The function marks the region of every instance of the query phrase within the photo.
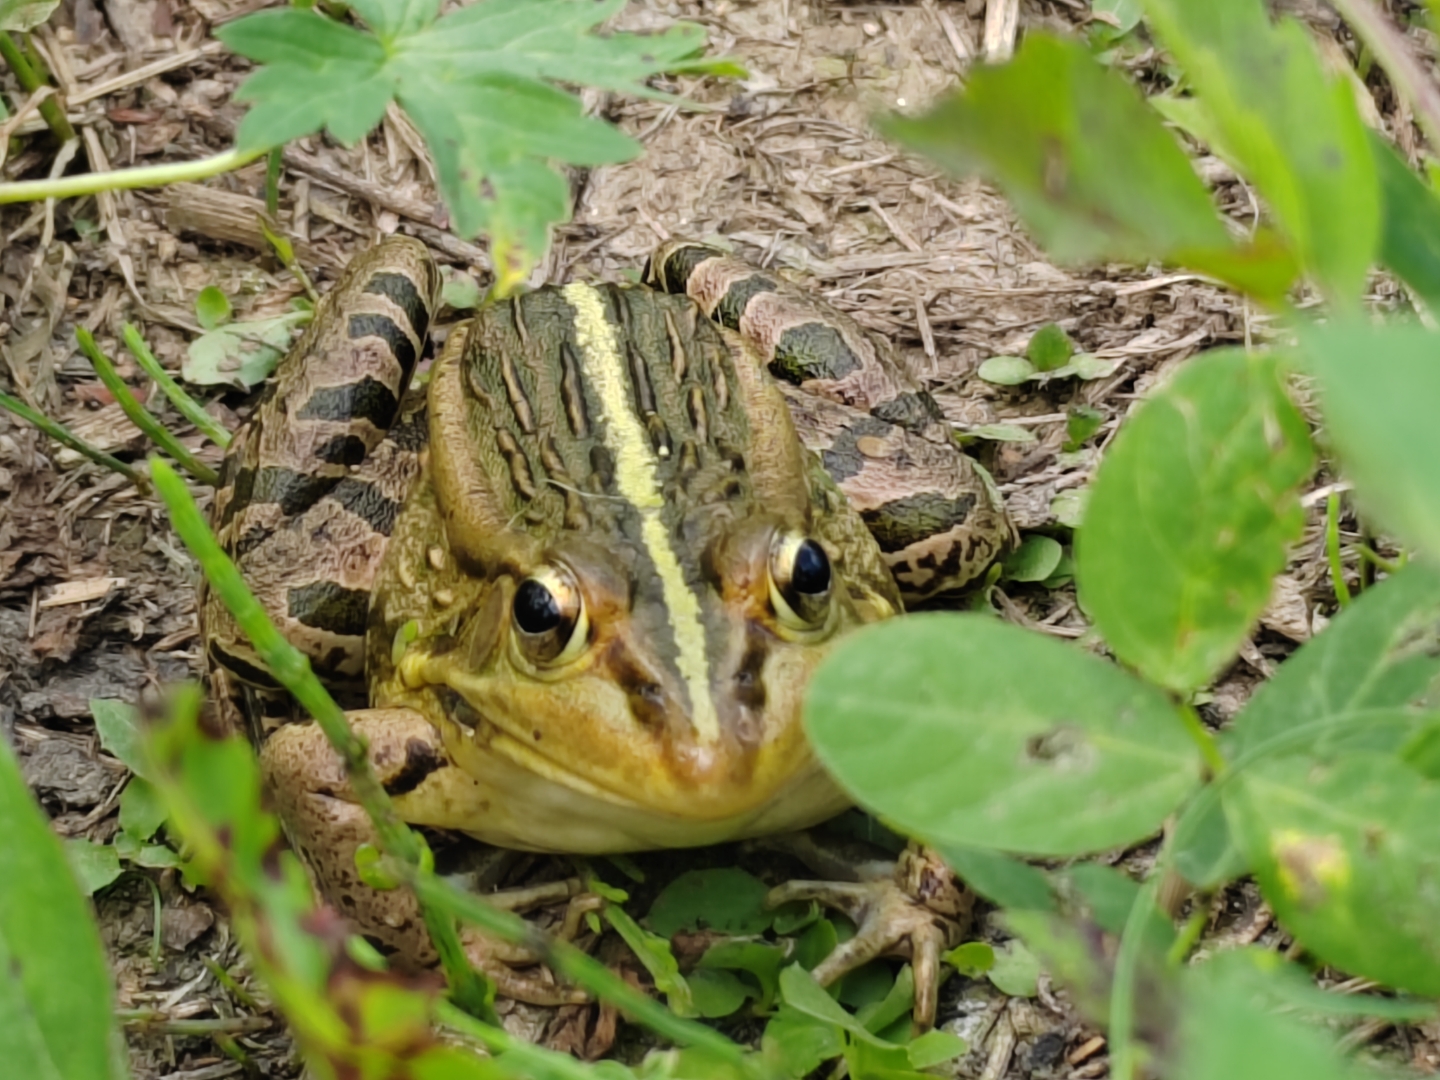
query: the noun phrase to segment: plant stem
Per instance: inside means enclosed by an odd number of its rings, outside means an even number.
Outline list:
[[[278,213],[279,182],[283,163],[283,147],[279,146],[270,149],[267,161],[265,195],[266,213],[272,218],[276,217]]]
[[[113,364],[98,347],[89,331],[80,325],[76,330],[76,337],[82,351],[91,362],[97,374],[130,420],[158,447],[173,458],[194,478],[210,486],[218,486],[219,478],[215,471],[200,461],[142,406],[115,370]]]
[[[1369,0],[1333,0],[1334,6],[1350,26],[1363,45],[1372,53],[1387,73],[1397,94],[1411,106],[1417,120],[1429,139],[1432,147],[1440,147],[1440,90],[1416,59],[1404,37],[1390,22],[1387,16]]]
[[[1227,771],[1228,764],[1218,747],[1212,734],[1204,725],[1194,707],[1185,702],[1177,706],[1188,734],[1196,744],[1208,769],[1213,777],[1219,777]]]
[[[142,492],[149,493],[150,483],[144,475],[129,465],[81,440],[67,429],[8,393],[0,392],[0,406],[27,421],[51,438],[77,452],[93,462],[122,475]]]
[[[132,324],[125,323],[122,332],[123,338],[128,349],[148,376],[157,383],[178,411],[208,438],[222,448],[228,447],[232,436],[182,388],[170,376],[161,366],[138,331]]]
[[[1340,608],[1348,607],[1352,599],[1348,585],[1345,580],[1339,540],[1339,515],[1340,501],[1338,492],[1331,492],[1327,498],[1326,521],[1326,551],[1332,583]]]
[[[13,72],[25,93],[32,93],[46,85],[29,62],[8,32],[0,31],[0,55]],[[63,143],[75,138],[76,134],[56,98],[52,96],[39,104],[39,112],[54,135]]]
[[[100,173],[89,173],[57,179],[0,183],[0,204],[75,197],[108,191],[161,186],[184,181],[200,180],[239,168],[265,153],[261,151],[242,152],[231,150],[210,157],[188,162],[171,163]]]
[[[1111,1063],[1111,1077],[1115,1080],[1135,1080],[1139,1063],[1139,1048],[1134,1038],[1134,1012],[1136,985],[1145,932],[1156,906],[1162,862],[1157,859],[1157,867],[1136,897],[1127,919],[1117,956],[1110,1001],[1109,1036]]]

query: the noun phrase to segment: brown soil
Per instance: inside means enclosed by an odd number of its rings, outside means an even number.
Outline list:
[[[986,0],[850,3],[791,0],[635,0],[618,21],[625,28],[658,27],[680,16],[706,25],[715,51],[741,59],[746,80],[683,79],[671,86],[700,108],[588,95],[587,103],[645,143],[642,159],[575,177],[576,211],[534,279],[616,278],[638,266],[658,241],[677,235],[726,237],[745,256],[793,275],[895,342],[962,428],[1008,422],[1034,437],[984,450],[1019,525],[1069,539],[1054,510],[1055,499],[1086,485],[1098,452],[1138,397],[1184,359],[1204,349],[1256,340],[1267,325],[1238,298],[1197,278],[1152,267],[1059,268],[1048,261],[989,187],[951,180],[880,141],[866,123],[878,109],[919,107],[955,84],[986,50]],[[92,697],[138,700],[199,671],[192,565],[155,502],[0,412],[0,732],[18,748],[32,785],[62,835],[109,839],[125,769],[99,749],[86,702]],[[74,327],[85,325],[117,360],[122,322],[136,322],[164,364],[178,372],[200,288],[219,284],[244,318],[283,310],[299,286],[263,254],[252,214],[265,177],[258,163],[194,191],[144,191],[43,206],[0,206],[0,382],[104,448],[133,459],[146,449],[74,346]],[[227,148],[241,109],[229,99],[248,68],[209,40],[210,28],[262,5],[251,0],[68,1],[37,39],[66,94],[93,169],[195,158]],[[249,982],[222,914],[167,873],[125,876],[96,900],[123,1007],[223,1021],[263,1076],[295,1075],[291,1047],[279,1024],[241,1005],[204,966],[210,961]],[[410,126],[395,113],[364,145],[349,151],[314,137],[292,149],[281,187],[282,216],[321,287],[354,251],[395,230],[422,236],[445,263],[487,279],[484,252],[441,232],[437,197]],[[1037,1000],[1008,999],[985,983],[951,980],[940,1021],[973,1042],[958,1076],[1104,1076],[1105,1050],[1048,983]],[[1274,664],[1319,626],[1335,605],[1319,541],[1321,500],[1258,632],[1213,690],[1212,720],[1232,716]],[[1108,378],[1023,391],[988,386],[973,375],[984,358],[1022,351],[1031,334],[1056,321],[1086,350],[1116,363]],[[202,1079],[243,1075],[212,1039],[130,1030],[135,1076]],[[1070,588],[1009,587],[996,595],[1004,617],[1052,634],[1079,638],[1088,628]],[[1251,886],[1218,899],[1211,933],[1240,940],[1282,941]],[[1018,0],[1019,30],[1081,31],[1091,16],[1083,0]],[[1197,154],[1197,164],[1240,229],[1254,226],[1254,195],[1214,158]],[[1430,1031],[1377,1028],[1357,1035],[1428,1071],[1440,1062]],[[1087,450],[1064,455],[1066,410],[1081,403],[1101,410],[1106,424]],[[12,150],[3,179],[45,176],[56,154],[39,134]],[[1416,138],[1379,76],[1371,76],[1376,109],[1409,152]],[[1296,4],[1337,54],[1355,45],[1321,4]],[[170,428],[214,465],[220,452],[153,399]],[[1156,52],[1139,46],[1123,62],[1144,78],[1159,71]],[[212,408],[233,428],[244,399],[226,394]],[[159,960],[152,959],[154,883],[162,902]],[[988,0],[996,26],[1016,0]],[[1144,850],[1115,859],[1142,866]],[[1394,292],[1377,281],[1377,301]]]

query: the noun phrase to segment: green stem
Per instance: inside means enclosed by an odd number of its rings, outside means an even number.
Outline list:
[[[184,389],[179,386],[161,366],[136,328],[127,322],[123,327],[122,334],[125,344],[145,373],[154,381],[179,412],[216,445],[226,449],[231,441],[231,435],[191,397]]]
[[[1108,1034],[1111,1060],[1111,1077],[1115,1080],[1134,1080],[1137,1074],[1140,1050],[1134,1038],[1134,1009],[1139,963],[1143,950],[1145,932],[1156,907],[1159,883],[1162,877],[1161,863],[1157,861],[1156,868],[1135,899],[1128,917],[1117,956],[1114,980],[1112,985]]]
[[[266,176],[265,197],[266,212],[272,219],[278,215],[279,182],[283,163],[283,147],[277,146],[269,151]]]
[[[1403,568],[1406,562],[1403,558],[1397,562],[1392,562],[1380,556],[1369,545],[1363,545],[1358,548],[1359,555],[1365,560],[1370,563],[1377,569],[1387,574],[1393,575]]]
[[[436,1018],[441,1023],[481,1044],[494,1055],[504,1054],[521,1068],[515,1070],[503,1070],[502,1075],[521,1075],[549,1080],[596,1080],[593,1067],[570,1056],[516,1038],[500,1027],[479,1022],[452,1005],[442,1002],[436,1006]]]
[[[149,481],[144,475],[129,465],[81,440],[67,429],[8,393],[0,392],[0,406],[27,421],[54,440],[81,454],[93,462],[122,475],[140,491],[148,493],[150,489]]]
[[[212,487],[218,486],[219,478],[213,469],[201,462],[142,406],[115,370],[113,364],[98,347],[89,331],[81,325],[75,330],[78,343],[104,384],[119,404],[127,417],[158,447],[173,458],[194,478]]]
[[[33,93],[46,84],[32,66],[8,32],[0,31],[0,56],[12,70],[25,93]],[[62,142],[67,142],[77,136],[56,98],[52,96],[39,105],[40,114],[54,135]]]
[[[1339,512],[1340,500],[1338,492],[1331,492],[1327,498],[1326,521],[1326,549],[1332,583],[1340,608],[1348,607],[1352,599],[1348,585],[1345,580],[1340,548],[1339,531]]]
[[[261,151],[242,152],[232,150],[195,161],[174,163],[97,173],[89,173],[57,179],[0,183],[0,204],[77,197],[107,191],[162,186],[179,182],[200,180],[239,168],[265,153]]]
[[[1227,770],[1228,764],[1211,733],[1204,725],[1194,707],[1185,702],[1178,706],[1182,721],[1188,733],[1197,746],[1208,769],[1213,777],[1219,777]]]
[[[1197,909],[1187,921],[1167,952],[1166,961],[1169,967],[1178,967],[1182,965],[1201,936],[1208,921],[1209,915],[1207,905],[1197,903]]]

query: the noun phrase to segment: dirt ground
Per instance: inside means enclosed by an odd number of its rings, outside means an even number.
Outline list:
[[[1045,259],[995,193],[976,182],[955,182],[884,144],[866,126],[875,109],[919,107],[953,85],[986,52],[986,0],[856,3],[791,0],[635,0],[619,19],[623,28],[658,27],[680,16],[706,25],[715,51],[741,59],[747,80],[684,79],[671,84],[699,109],[599,96],[586,101],[645,143],[641,160],[575,176],[576,211],[535,280],[618,278],[668,236],[725,236],[747,257],[790,273],[895,342],[962,430],[1004,421],[1029,433],[1029,441],[982,444],[1018,525],[1069,538],[1060,521],[1092,472],[1097,450],[1140,396],[1175,365],[1201,350],[1263,338],[1267,325],[1239,299],[1199,279],[1153,267],[1058,268]],[[0,412],[0,731],[18,747],[27,776],[63,837],[111,838],[125,769],[99,749],[86,702],[93,697],[139,700],[200,670],[193,587],[196,572],[155,503]],[[122,322],[135,322],[172,371],[197,332],[193,300],[205,285],[221,286],[242,318],[283,311],[299,286],[265,256],[253,217],[264,169],[260,164],[192,188],[0,208],[0,382],[106,449],[133,458],[145,447],[74,346],[74,327],[84,325],[139,386],[118,339]],[[37,40],[63,89],[93,168],[195,158],[227,148],[241,109],[229,99],[247,69],[208,38],[213,27],[263,5],[252,0],[68,0]],[[292,1049],[275,1017],[246,1006],[215,979],[211,965],[248,980],[222,914],[167,873],[128,874],[96,900],[123,1008],[152,1010],[169,1020],[203,1020],[242,1046],[259,1075],[294,1076]],[[445,264],[488,278],[483,251],[449,236],[416,135],[394,114],[363,146],[347,151],[316,137],[290,149],[281,188],[282,218],[322,287],[353,252],[396,230],[425,238]],[[940,1023],[972,1040],[959,1077],[1090,1077],[1106,1075],[1105,1049],[1048,983],[1037,1000],[1006,999],[986,983],[950,980]],[[1243,657],[1213,689],[1209,719],[1230,717],[1274,664],[1321,625],[1334,604],[1318,538],[1323,498],[1314,499],[1309,529]],[[972,374],[984,358],[1022,351],[1033,331],[1052,320],[1115,369],[1107,378],[1022,391],[987,386]],[[129,1029],[135,1076],[211,1080],[245,1073],[209,1036],[158,1027]],[[1050,590],[1010,587],[996,597],[1005,618],[1061,637],[1080,638],[1088,629],[1071,589]],[[1281,942],[1253,888],[1240,887],[1216,901],[1210,936]],[[1349,1037],[1428,1073],[1440,1063],[1434,1032],[1369,1024]],[[1019,0],[1018,33],[1044,27],[1076,33],[1091,18],[1088,0]],[[1197,153],[1198,167],[1239,229],[1254,226],[1254,195],[1215,159]],[[1106,424],[1089,449],[1064,454],[1066,410],[1083,403],[1102,411]],[[4,180],[46,175],[55,149],[36,136],[3,164]],[[1375,111],[1413,154],[1412,124],[1372,75]],[[1322,6],[1298,4],[1337,57],[1355,46]],[[220,452],[162,408],[170,427],[212,464]],[[211,407],[232,428],[247,409],[243,396],[224,394]],[[1123,62],[1145,79],[1157,71],[1156,53],[1140,45]],[[992,45],[1005,45],[1003,12],[992,14]],[[153,957],[155,895],[161,900],[160,946]],[[1387,282],[1376,281],[1377,301],[1394,296]],[[1113,860],[1144,864],[1143,849]]]

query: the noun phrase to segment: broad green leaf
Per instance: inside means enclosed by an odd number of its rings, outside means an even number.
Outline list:
[[[898,976],[891,978],[887,966],[876,964],[867,966],[882,969],[885,976],[885,992],[880,998],[857,1009],[856,1018],[872,1033],[879,1035],[901,1018],[911,1014],[915,999],[915,981],[912,967],[908,964],[901,968]],[[849,1003],[842,994],[841,1000]]]
[[[728,940],[719,942],[709,948],[697,964],[697,971],[707,969],[743,971],[752,976],[761,988],[756,1008],[768,1013],[778,992],[778,978],[780,970],[789,962],[785,948],[758,941]]]
[[[1388,754],[1354,750],[1331,764],[1298,757],[1265,760],[1251,767],[1225,789],[1225,805],[1233,829],[1277,918],[1316,956],[1348,973],[1370,977],[1387,986],[1431,996],[1440,995],[1440,920],[1436,920],[1436,896],[1440,894],[1440,784],[1425,779]]]
[[[1025,583],[1041,582],[1049,578],[1059,564],[1063,551],[1059,542],[1050,537],[1038,534],[1032,534],[1025,537],[1020,546],[1004,559],[1005,579]]]
[[[1162,1073],[1177,1080],[1355,1080],[1382,1075],[1346,1059],[1330,1034],[1270,1009],[1267,994],[1257,991],[1247,980],[1232,978],[1230,970],[1205,963],[1183,973],[1184,1002],[1177,1012],[1178,1040]]]
[[[1292,1010],[1317,1016],[1370,1016],[1398,1020],[1418,1021],[1435,1018],[1440,1007],[1433,1001],[1408,1000],[1369,993],[1350,993],[1327,991],[1317,986],[1311,973],[1300,965],[1286,960],[1281,954],[1260,945],[1222,950],[1205,960],[1203,967],[1207,977],[1223,981],[1250,995],[1256,1003],[1273,1010]]]
[[[139,777],[148,777],[148,767],[143,748],[143,737],[139,727],[139,711],[132,705],[123,701],[104,699],[90,699],[89,705],[102,748],[112,755]]]
[[[141,842],[150,839],[165,821],[167,812],[162,796],[150,782],[136,775],[129,781],[121,795],[119,802],[119,821],[123,831]]]
[[[210,285],[201,290],[195,301],[195,309],[197,320],[203,329],[210,331],[229,321],[232,316],[232,307],[224,292],[214,285]]]
[[[1178,145],[1126,79],[1096,62],[1082,45],[1035,31],[1027,35],[1011,64],[974,69],[965,90],[943,99],[932,111],[918,118],[888,117],[879,122],[881,131],[957,174],[979,173],[999,184],[1049,254],[1065,262],[1117,258],[1140,262],[1186,249],[1228,248],[1230,242],[1204,188]]]
[[[907,1044],[905,1049],[911,1065],[916,1069],[928,1069],[963,1055],[968,1052],[968,1044],[963,1038],[950,1032],[941,1030],[932,1030],[919,1036]]]
[[[906,831],[942,846],[961,845],[1038,855],[1074,855],[1118,846],[1148,836],[1196,785],[1200,768],[1196,751],[1163,692],[1082,651],[979,614],[928,613],[874,625],[844,638],[824,661],[811,684],[805,718],[820,760],[861,804]]]
[[[734,866],[706,870],[689,871],[676,878],[656,897],[647,918],[652,930],[668,939],[681,930],[709,928],[728,934],[744,935],[761,933],[770,926],[774,914],[763,906],[769,890],[761,881]]]
[[[1230,734],[1236,754],[1254,752],[1293,731],[1292,741],[1277,745],[1278,751],[1324,753],[1339,740],[1351,740],[1367,716],[1373,722],[1396,719],[1396,711],[1425,701],[1440,673],[1440,570],[1414,564],[1367,590],[1337,615],[1326,629],[1301,647],[1260,687],[1233,723]],[[1392,724],[1381,734],[1397,749],[1409,735],[1408,724]],[[1348,716],[1352,721],[1342,726],[1332,723]]]
[[[1066,451],[1072,451],[1077,449],[1100,429],[1105,420],[1105,415],[1097,409],[1087,406],[1076,406],[1069,411],[1066,422],[1067,434]]]
[[[1114,867],[1082,862],[1062,872],[1063,878],[1100,928],[1116,935],[1124,933],[1134,907],[1141,894],[1141,886]],[[1175,938],[1173,925],[1152,906],[1145,930],[1149,946],[1156,950],[1166,950]]]
[[[878,1046],[868,1042],[852,1039],[846,1045],[845,1060],[849,1075],[854,1080],[926,1080],[926,1074],[917,1072],[911,1065],[908,1054],[903,1047],[892,1045]]]
[[[122,1059],[112,1053],[119,1036],[114,1024],[111,980],[93,917],[62,846],[31,797],[7,742],[0,738],[0,822],[4,822],[5,834],[0,850],[0,972],[0,1059],[7,1074],[32,1080],[121,1080],[126,1075]]]
[[[844,1051],[844,1039],[837,1025],[822,1021],[788,1005],[782,1005],[767,1025],[762,1040],[762,1053],[769,1060],[778,1064],[784,1074],[794,1077],[808,1076],[824,1061],[837,1057]]]
[[[1032,443],[1037,441],[1036,435],[1028,428],[1012,424],[998,423],[966,428],[963,434],[970,437],[999,442]]]
[[[1374,162],[1350,86],[1344,78],[1328,79],[1306,30],[1291,18],[1273,22],[1262,0],[1144,0],[1149,21],[1185,71],[1240,170],[1264,196],[1307,269],[1332,300],[1356,307],[1379,244],[1381,203]]]
[[[586,165],[623,161],[638,154],[639,145],[604,122],[585,117],[577,100],[553,84],[588,85],[648,96],[661,96],[644,85],[649,77],[666,70],[734,70],[732,65],[698,56],[706,40],[701,27],[681,23],[651,34],[592,33],[623,6],[623,0],[485,0],[439,15],[437,0],[363,0],[356,8],[375,35],[322,16],[317,10],[283,9],[255,13],[219,29],[218,36],[233,50],[262,64],[235,96],[254,103],[236,136],[240,151],[264,149],[324,128],[346,144],[365,136],[394,100],[410,115],[430,149],[454,231],[466,236],[489,232],[501,283],[508,289],[532,267],[547,241],[548,228],[568,213],[568,185],[550,161]]]
[[[717,968],[699,968],[686,979],[695,1012],[698,1016],[706,1018],[718,1018],[731,1015],[741,1008],[753,992],[746,984],[731,971]]]
[[[968,978],[974,978],[985,974],[994,967],[996,957],[994,949],[990,944],[972,940],[942,954],[942,960],[954,967],[959,974]]]
[[[119,855],[113,846],[98,843],[82,837],[68,839],[65,843],[65,853],[82,891],[88,897],[117,879],[122,872]]]
[[[1094,0],[1092,9],[1095,16],[1109,15],[1116,24],[1113,28],[1120,33],[1127,33],[1139,23],[1143,12],[1141,0]]]
[[[267,319],[248,322],[232,322],[208,332],[190,343],[182,367],[182,377],[194,385],[226,385],[249,390],[265,380],[288,349],[294,329],[311,321],[313,315],[310,311],[298,310]]]
[[[1052,372],[1067,364],[1074,352],[1074,346],[1068,334],[1057,323],[1048,323],[1033,335],[1026,348],[1026,357],[1038,372]]]
[[[1438,335],[1416,324],[1392,322],[1383,326],[1348,320],[1301,330],[1303,362],[1319,381],[1321,405],[1328,432],[1349,476],[1355,481],[1361,503],[1406,542],[1429,554],[1440,556],[1440,424],[1436,423],[1435,403],[1440,400],[1440,366],[1435,362]]]
[[[0,32],[23,32],[28,31],[44,23],[59,5],[59,0],[0,0]]]
[[[1283,568],[1287,545],[1298,537],[1303,519],[1295,489],[1310,475],[1313,457],[1306,422],[1286,395],[1282,371],[1273,357],[1219,349],[1188,363],[1157,395],[1137,409],[1111,446],[1096,475],[1075,550],[1080,599],[1118,657],[1160,685],[1182,694],[1202,686],[1228,663],[1269,599],[1275,574]]]
[[[993,356],[982,362],[977,370],[978,376],[985,381],[998,385],[1019,385],[1031,379],[1037,373],[1034,364],[1026,358],[1017,356]]]
[[[1073,369],[1076,377],[1086,381],[1107,377],[1115,372],[1119,361],[1106,360],[1089,353],[1081,353],[1074,356],[1068,366]]]
[[[792,1008],[821,1022],[835,1026],[862,1040],[881,1046],[891,1045],[869,1032],[861,1023],[838,1003],[817,983],[812,975],[797,964],[783,969],[780,974],[780,990],[784,1002]]]
[[[1004,993],[1011,996],[1034,997],[1038,992],[1038,979],[1041,968],[1039,961],[1020,939],[1013,939],[995,948],[994,964],[986,974],[992,983]]]
[[[1212,889],[1243,874],[1248,868],[1243,854],[1235,843],[1217,790],[1207,786],[1185,809],[1176,824],[1172,841],[1172,851],[1176,868],[1185,879],[1197,888]]]
[[[1369,135],[1384,200],[1384,215],[1379,259],[1403,279],[1433,311],[1440,310],[1440,197],[1416,175],[1391,144],[1379,133],[1371,131]]]

